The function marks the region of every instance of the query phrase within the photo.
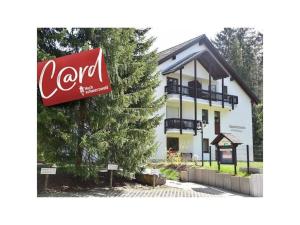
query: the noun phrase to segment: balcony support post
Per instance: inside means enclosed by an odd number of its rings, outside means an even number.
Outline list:
[[[222,76],[222,108],[224,108],[224,79]]]
[[[196,137],[197,133],[197,66],[196,62],[197,62],[195,58],[194,63],[194,114],[195,112],[194,119],[195,117],[194,124],[194,132],[195,132],[194,134]]]
[[[182,69],[180,69],[180,134],[182,134]]]
[[[212,98],[211,83],[211,73],[212,69],[211,68],[211,63],[209,66],[209,104],[211,107],[212,103]]]

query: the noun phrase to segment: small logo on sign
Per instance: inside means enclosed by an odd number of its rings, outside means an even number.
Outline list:
[[[79,88],[79,89],[82,96],[84,96],[84,89],[81,85]]]

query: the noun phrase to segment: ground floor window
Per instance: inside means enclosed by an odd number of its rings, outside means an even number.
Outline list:
[[[204,109],[202,109],[202,122],[208,124],[208,110]]]
[[[168,152],[169,150],[173,152],[174,151],[178,151],[179,149],[179,138],[173,137],[167,137],[167,148]]]
[[[209,139],[205,138],[203,140],[203,152],[205,153],[209,153]]]

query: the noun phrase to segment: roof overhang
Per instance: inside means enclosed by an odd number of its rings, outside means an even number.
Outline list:
[[[162,72],[163,75],[165,75],[176,72],[177,71],[184,68],[185,65],[195,60],[199,62],[209,73],[213,78],[215,80],[228,77],[228,73],[209,51],[205,50],[195,52],[174,63],[164,70]]]
[[[217,135],[215,139],[211,142],[212,145],[216,145],[217,144],[224,138],[225,138],[233,144],[237,144],[236,145],[242,144],[240,140],[232,134],[230,133],[221,133]]]

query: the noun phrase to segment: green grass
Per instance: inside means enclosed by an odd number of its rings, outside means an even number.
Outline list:
[[[161,167],[160,172],[161,174],[165,175],[167,179],[171,180],[175,180],[178,181],[179,179],[179,172],[175,170],[172,169],[162,168]]]
[[[234,175],[234,165],[230,164],[221,164],[220,167],[220,172],[222,173],[226,173]],[[247,167],[247,163],[245,162],[238,162],[237,165],[237,175],[240,176],[244,177],[249,175],[245,172],[243,172],[239,171],[239,168],[242,167]],[[211,166],[210,167],[209,162],[204,162],[204,166],[203,168],[209,169],[218,170],[218,166],[216,161],[213,161]],[[263,162],[250,162],[250,167],[257,168],[263,168]],[[202,162],[200,162],[197,167],[202,168],[201,163]]]
[[[188,162],[174,163],[164,162],[154,163],[150,163],[149,166],[157,168],[160,168],[161,173],[165,174],[168,180],[169,179],[178,179],[179,174],[179,173],[180,172],[175,169],[169,169],[170,165],[174,165],[174,168],[178,167],[178,169],[180,165],[186,165],[189,167],[205,168],[206,169],[218,170],[217,162],[216,161],[212,161],[212,165],[210,168],[209,162],[204,162],[204,167],[200,166],[202,165],[201,161],[197,161],[199,162]],[[220,167],[220,172],[222,173],[226,173],[234,175],[234,165],[229,164],[221,164]],[[245,172],[238,171],[240,167],[247,167],[247,163],[245,162],[238,162],[237,165],[237,175],[243,177],[249,175]],[[250,162],[250,167],[257,168],[263,168],[263,162]],[[173,171],[177,172],[178,173],[176,176]]]

